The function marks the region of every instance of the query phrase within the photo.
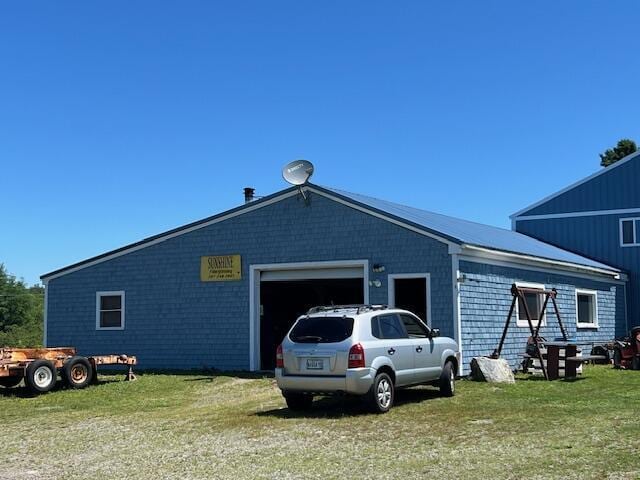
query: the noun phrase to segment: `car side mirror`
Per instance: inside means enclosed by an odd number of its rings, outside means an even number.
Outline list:
[[[432,328],[430,332],[430,338],[440,337],[440,330],[437,328]]]

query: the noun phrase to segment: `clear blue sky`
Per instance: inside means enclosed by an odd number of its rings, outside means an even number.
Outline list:
[[[293,1],[216,2],[211,1],[155,2],[3,2],[0,6],[0,172],[2,186],[0,260],[10,272],[32,284],[43,273],[241,204],[243,186],[253,186],[261,196],[287,187],[280,175],[281,166],[296,158],[310,159],[316,166],[314,182],[498,226],[509,227],[509,214],[599,169],[598,154],[624,136],[640,141],[640,36],[637,31],[640,1],[461,2]]]

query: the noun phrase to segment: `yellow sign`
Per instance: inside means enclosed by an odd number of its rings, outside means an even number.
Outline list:
[[[221,256],[205,256],[201,257],[201,268],[200,273],[201,281],[220,281],[241,280],[241,255],[223,255]]]

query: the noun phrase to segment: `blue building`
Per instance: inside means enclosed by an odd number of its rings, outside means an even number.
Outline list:
[[[298,314],[317,304],[379,303],[408,308],[461,344],[464,370],[473,356],[490,354],[497,345],[511,304],[510,285],[515,282],[542,290],[556,287],[562,318],[571,336],[587,341],[606,341],[625,326],[625,278],[619,269],[510,230],[483,225],[343,191],[310,184],[303,186],[306,200],[295,186],[236,208],[41,276],[45,285],[45,344],[50,345],[74,345],[84,354],[125,352],[137,355],[141,368],[216,368],[224,370],[256,370],[273,368],[275,348]],[[515,367],[523,351],[529,332],[521,306],[502,353]],[[560,335],[552,310],[543,319],[542,335],[549,337]],[[533,293],[526,300],[534,315],[539,315],[542,295]]]
[[[636,152],[588,177],[521,210],[511,216],[514,230],[572,252],[618,268],[628,276],[627,291],[627,314],[628,324],[620,324],[616,334],[621,335],[631,326],[640,324],[640,152]]]

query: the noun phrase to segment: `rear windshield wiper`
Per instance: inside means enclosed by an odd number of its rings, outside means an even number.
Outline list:
[[[314,341],[319,342],[323,340],[324,338],[320,336],[308,335],[304,335],[302,336],[298,336],[297,335],[296,340],[301,341],[316,340]]]

